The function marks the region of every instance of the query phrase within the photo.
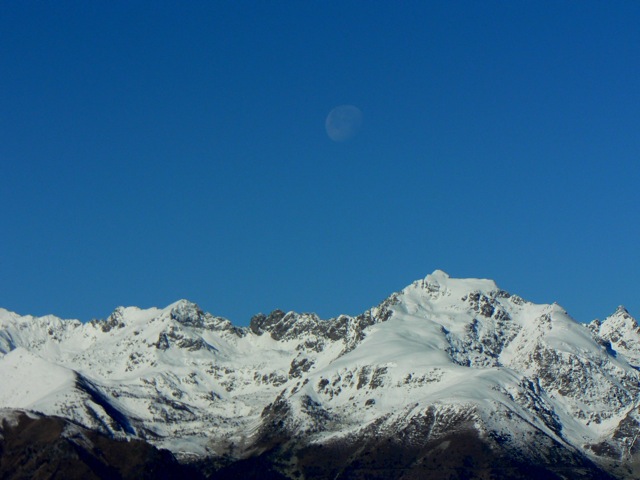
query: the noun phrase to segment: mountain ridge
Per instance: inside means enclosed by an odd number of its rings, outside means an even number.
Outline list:
[[[0,407],[28,410],[61,417],[114,438],[143,440],[172,451],[182,462],[198,464],[213,473],[266,464],[275,474],[290,478],[314,478],[348,474],[353,478],[369,475],[371,469],[387,469],[354,445],[368,445],[401,463],[403,472],[437,471],[437,452],[451,452],[450,469],[465,458],[463,437],[475,445],[470,458],[489,475],[488,457],[513,473],[527,465],[543,465],[544,474],[562,478],[633,478],[639,471],[640,447],[636,441],[640,420],[640,334],[636,320],[621,307],[604,320],[580,325],[559,304],[536,305],[501,289],[490,279],[455,279],[440,270],[418,280],[358,316],[341,315],[325,321],[314,314],[280,311],[255,315],[247,327],[237,327],[228,320],[202,311],[196,304],[182,299],[164,308],[117,307],[106,320],[89,322],[17,315],[0,308],[0,376],[7,386],[0,393]],[[341,462],[323,463],[317,452],[339,448],[352,453]],[[382,448],[380,438],[395,446]]]

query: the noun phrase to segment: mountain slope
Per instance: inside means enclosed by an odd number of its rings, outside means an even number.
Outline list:
[[[201,311],[195,304],[182,300],[162,309],[118,308],[108,319],[85,324],[50,317],[23,317],[0,309],[0,375],[10,380],[11,387],[0,392],[0,406],[36,410],[48,415],[59,415],[113,437],[144,439],[218,475],[236,475],[238,468],[274,471],[274,475],[356,478],[380,474],[380,478],[445,475],[516,478],[576,478],[633,478],[638,458],[640,333],[634,319],[622,308],[605,320],[585,326],[574,321],[559,305],[536,305],[501,290],[490,280],[452,278],[438,270],[357,317],[342,316],[325,321],[312,314],[278,311],[253,317],[248,328],[234,327],[229,321]]]
[[[0,478],[51,479],[166,479],[182,477],[199,478],[198,472],[192,468],[181,466],[168,451],[161,451],[140,440],[118,441],[82,427],[60,417],[47,417],[17,410],[0,410]]]

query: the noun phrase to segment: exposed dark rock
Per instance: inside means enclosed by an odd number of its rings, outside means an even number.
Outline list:
[[[273,310],[268,316],[261,313],[256,315],[251,318],[249,327],[250,331],[257,335],[261,335],[266,332],[270,332],[274,327],[279,324],[286,314],[281,310]]]
[[[302,375],[310,370],[314,363],[314,361],[307,358],[303,358],[299,359],[295,358],[297,359],[292,360],[289,372],[290,377],[300,378]]]
[[[91,324],[101,329],[105,333],[110,331],[116,328],[123,328],[125,325],[123,321],[123,307],[119,307],[105,320],[92,320]],[[48,332],[51,334],[54,332]]]

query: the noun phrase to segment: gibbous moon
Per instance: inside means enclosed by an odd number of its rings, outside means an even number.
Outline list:
[[[362,112],[356,107],[352,105],[343,105],[335,107],[331,110],[326,119],[325,124],[326,132],[330,139],[336,142],[343,142],[349,140],[357,134],[362,124]]]

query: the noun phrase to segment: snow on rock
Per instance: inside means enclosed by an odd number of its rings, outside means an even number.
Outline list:
[[[587,326],[577,323],[558,305],[536,305],[500,289],[491,279],[456,279],[438,270],[393,295],[361,315],[322,320],[314,314],[279,311],[254,316],[246,329],[234,326],[227,320],[202,311],[197,305],[183,299],[162,309],[117,308],[106,320],[84,323],[52,317],[22,316],[0,309],[0,406],[36,410],[68,417],[84,425],[123,435],[143,437],[182,456],[222,455],[236,452],[280,433],[308,438],[317,443],[372,432],[406,432],[428,417],[434,436],[436,420],[463,421],[482,433],[535,451],[530,439],[539,437],[596,456],[635,456],[631,435],[640,420],[639,397],[640,329],[627,310],[620,308],[610,317]]]

